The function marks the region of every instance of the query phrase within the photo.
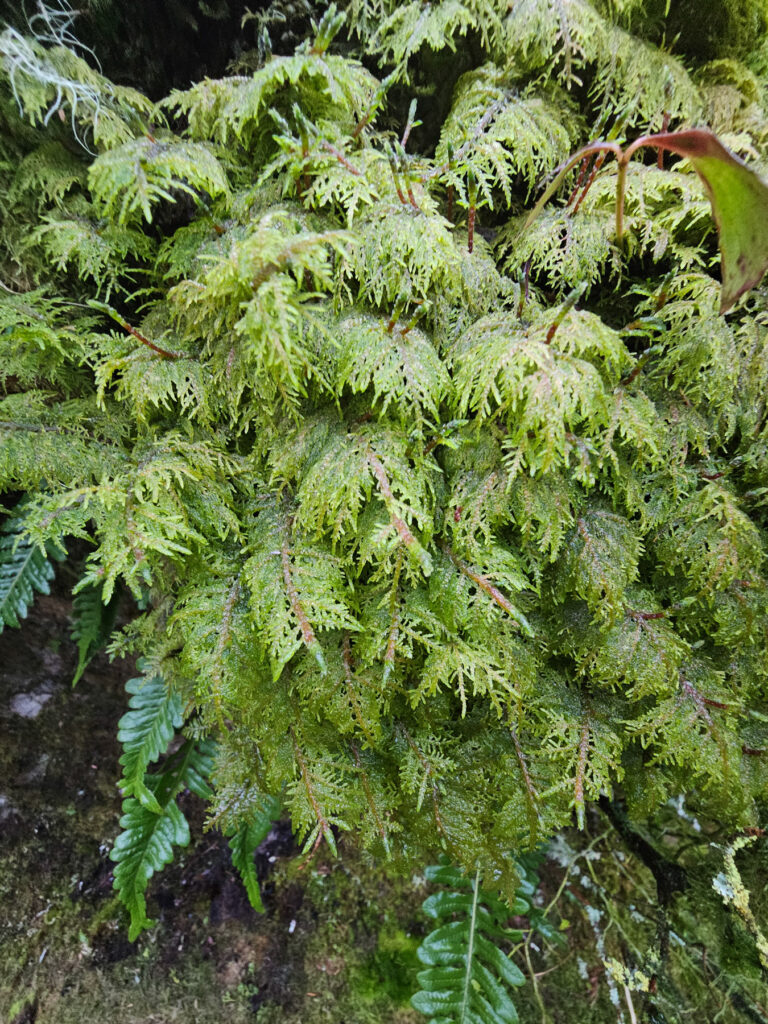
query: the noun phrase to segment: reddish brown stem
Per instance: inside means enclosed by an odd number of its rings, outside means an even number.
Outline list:
[[[576,181],[565,205],[569,206],[574,200],[585,179],[590,161],[590,156],[583,156],[579,169]]]
[[[408,547],[421,546],[403,519],[395,513],[395,500],[385,468],[379,459],[373,452],[369,451],[367,459],[378,485],[379,490],[389,510],[391,521],[402,542]]]
[[[389,857],[390,851],[389,842],[387,836],[386,830],[382,821],[375,802],[367,774],[362,766],[358,749],[356,745],[352,743],[352,750],[355,763],[366,799],[368,805],[375,822],[377,830],[380,836],[386,852]]]
[[[342,151],[324,139],[321,143],[321,148],[333,155],[340,164],[348,171],[356,176],[361,176],[362,172],[348,160]]]
[[[517,623],[517,616],[513,607],[506,597],[490,580],[456,555],[448,545],[442,545],[444,551],[460,572],[466,576],[496,604],[506,612]]]
[[[306,793],[319,827],[319,832],[317,840],[313,848],[312,853],[316,850],[321,840],[330,834],[331,839],[329,844],[333,850],[335,847],[329,821],[325,815],[316,796],[306,760],[299,745],[294,731],[291,726],[290,732],[294,750],[294,754],[299,768]]]
[[[539,826],[538,793],[530,774],[525,756],[515,730],[510,727],[510,732],[515,749],[516,756],[525,787],[526,802],[530,832],[532,839],[537,836]]]
[[[558,313],[555,319],[548,329],[544,342],[547,346],[551,343],[557,330],[567,315],[574,307],[581,296],[584,292],[586,285],[581,285],[573,289],[566,298],[561,309]]]
[[[585,712],[581,726],[577,768],[574,786],[574,801],[579,829],[583,830],[585,826],[585,808],[584,785],[589,749],[590,729],[588,716]]]
[[[414,126],[416,109],[416,99],[411,104],[409,110],[407,121],[400,144],[404,151],[411,132]]]
[[[732,706],[722,702],[716,701],[702,696],[701,700],[704,705],[726,711],[728,710],[732,710]]]
[[[594,182],[596,176],[606,159],[606,151],[602,151],[598,155],[594,162],[591,172],[578,199],[573,208],[572,214],[575,215],[578,211],[589,190]]]
[[[118,314],[113,313],[113,318],[131,335],[144,345],[156,353],[164,358],[175,359],[183,357],[184,353],[164,349],[153,342],[130,324]]]
[[[469,206],[468,223],[468,252],[473,253],[476,210],[475,204]]]
[[[284,540],[280,550],[283,577],[285,589],[291,608],[300,628],[303,641],[306,647],[313,652],[322,671],[325,672],[325,664],[321,648],[303,606],[293,579],[290,552],[288,541]]]
[[[661,131],[663,132],[667,132],[671,118],[671,116],[669,112],[665,110],[663,114],[662,126]],[[664,150],[659,147],[657,158],[657,165],[659,169],[664,169]]]

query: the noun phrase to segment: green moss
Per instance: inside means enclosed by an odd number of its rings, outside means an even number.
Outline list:
[[[414,989],[414,981],[416,972],[423,967],[416,954],[419,943],[419,939],[399,928],[388,927],[380,932],[376,950],[365,963],[356,978],[352,980],[351,986],[362,1000],[375,1002],[386,996],[396,1005],[407,1006]]]

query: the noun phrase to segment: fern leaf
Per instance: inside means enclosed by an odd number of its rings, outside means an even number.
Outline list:
[[[455,300],[461,292],[461,261],[459,251],[453,240],[448,222],[438,215],[426,216],[417,209],[386,201],[374,205],[361,225],[362,235],[361,241],[354,251],[355,272],[364,295],[377,305],[405,300],[415,303],[437,295]]]
[[[130,709],[120,720],[118,727],[118,740],[123,746],[123,753],[120,759],[123,770],[121,787],[125,796],[135,796],[142,805],[155,813],[162,811],[153,792],[145,784],[145,773],[148,765],[165,750],[182,722],[181,700],[177,694],[169,691],[165,682],[160,676],[148,679],[142,676],[126,682],[126,690],[132,695],[129,704]]]
[[[458,37],[473,29],[479,30],[483,46],[489,47],[500,42],[503,32],[500,14],[505,5],[485,0],[443,0],[438,3],[426,5],[416,0],[413,2],[393,5],[394,9],[380,24],[369,40],[369,49],[375,53],[380,53],[383,59],[401,65],[425,45],[436,52],[445,48],[455,51]]]
[[[248,820],[241,823],[234,832],[229,840],[233,863],[239,872],[245,886],[252,907],[259,913],[264,911],[254,861],[254,852],[267,836],[274,821],[279,817],[281,810],[281,800],[265,794],[256,806],[252,804]]]
[[[36,593],[49,594],[50,582],[54,576],[54,568],[43,550],[24,536],[25,520],[22,516],[12,518],[4,524],[0,536],[0,634],[6,625],[18,628],[21,619],[25,618]]]
[[[78,661],[72,683],[73,687],[77,685],[91,659],[105,644],[114,626],[120,596],[119,591],[115,592],[109,602],[105,605],[102,599],[102,587],[90,585],[79,590],[73,601],[73,619],[70,637],[77,645]]]
[[[429,934],[417,951],[419,959],[429,967],[417,975],[421,990],[412,997],[411,1002],[415,1009],[432,1018],[432,1024],[516,1024],[519,1018],[509,990],[524,983],[524,975],[500,949],[500,941],[518,942],[523,933],[507,928],[505,922],[511,913],[522,914],[528,911],[529,903],[519,895],[511,908],[481,889],[479,868],[471,880],[454,868],[442,865],[425,869],[426,879],[450,885],[453,891],[441,891],[427,898],[423,905],[424,911],[435,920],[448,919]]]
[[[501,192],[506,205],[510,204],[513,185],[519,174],[531,188],[541,175],[550,171],[569,155],[577,136],[576,125],[567,110],[544,96],[533,94],[519,95],[508,75],[494,64],[487,64],[462,76],[457,84],[452,108],[442,128],[435,159],[445,170],[440,178],[466,201],[466,175],[470,168],[475,177],[479,195],[492,209]]]
[[[595,615],[607,620],[615,618],[623,609],[623,599],[626,588],[636,577],[642,545],[631,523],[625,518],[595,504],[579,516],[569,536],[563,558],[561,584],[566,592],[570,591],[584,600]]]
[[[148,882],[154,872],[160,870],[173,859],[173,846],[187,846],[190,838],[188,823],[174,800],[169,802],[158,814],[132,797],[124,801],[120,825],[123,831],[116,839],[110,857],[117,865],[114,871],[114,885],[131,916],[129,940],[134,941],[142,931],[155,923],[147,917],[145,893]]]
[[[137,230],[118,224],[106,224],[96,217],[92,204],[80,202],[44,216],[40,224],[31,234],[27,244],[31,246],[40,245],[53,265],[59,270],[74,269],[81,278],[91,278],[99,291],[107,297],[120,283],[131,279],[131,266],[150,257],[153,248],[151,240]]]
[[[254,553],[245,564],[243,572],[250,590],[250,603],[253,620],[258,627],[276,680],[293,656],[303,646],[313,654],[322,672],[326,672],[326,661],[316,632],[322,629],[360,628],[350,610],[350,590],[338,559],[321,546],[301,542],[293,544],[288,534],[285,517],[266,508],[260,515],[254,531]]]
[[[145,892],[150,878],[173,859],[173,846],[187,846],[190,839],[189,826],[176,801],[177,794],[185,787],[206,801],[213,796],[207,780],[212,770],[215,744],[209,739],[197,744],[189,739],[165,763],[160,773],[144,776],[143,788],[151,797],[151,802],[141,802],[134,795],[125,800],[120,824],[124,831],[116,838],[110,857],[117,865],[114,872],[114,886],[131,916],[129,939],[133,942],[142,931],[154,923],[147,917]]]

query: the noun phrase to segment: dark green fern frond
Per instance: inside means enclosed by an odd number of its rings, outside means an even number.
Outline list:
[[[145,891],[150,878],[173,859],[173,846],[188,846],[190,836],[188,824],[175,800],[170,800],[159,815],[134,798],[123,801],[123,813],[120,819],[120,826],[123,830],[115,841],[110,857],[116,864],[114,871],[114,883],[121,900],[131,915],[129,940],[134,942],[144,928],[151,927],[154,922],[147,917]]]
[[[124,801],[120,824],[123,830],[116,839],[110,857],[116,864],[114,871],[114,886],[122,902],[130,914],[129,940],[134,941],[142,931],[154,924],[146,915],[146,890],[150,877],[173,859],[173,846],[187,846],[190,839],[189,826],[176,801],[177,794],[186,788],[203,799],[210,799],[212,793],[207,781],[213,767],[214,744],[209,740],[196,744],[188,739],[177,752],[169,758],[159,773],[145,776],[145,789],[152,796],[157,812],[133,797]]]
[[[160,813],[161,809],[151,791],[145,784],[145,774],[149,764],[155,761],[165,750],[182,723],[181,702],[177,694],[170,692],[164,680],[159,677],[150,678],[138,677],[126,682],[126,690],[131,696],[129,703],[130,710],[121,718],[118,728],[118,741],[124,746],[120,761],[123,768],[123,775],[120,783],[124,796],[137,798],[141,804],[155,813]]]
[[[508,917],[527,913],[530,904],[519,894],[510,907],[482,888],[479,868],[472,879],[448,864],[426,868],[424,873],[428,881],[451,887],[433,894],[424,901],[423,908],[428,916],[442,923],[427,936],[416,952],[427,968],[417,975],[421,990],[410,1000],[415,1009],[431,1018],[431,1024],[517,1024],[519,1017],[509,990],[524,984],[523,972],[503,952],[502,944],[519,942],[523,933],[507,926]]]
[[[282,805],[279,799],[265,794],[260,804],[252,804],[248,820],[241,823],[229,838],[233,864],[240,874],[246,889],[250,903],[255,910],[260,913],[264,911],[254,861],[254,855],[257,848],[267,836],[274,822],[281,813]]]
[[[131,695],[130,709],[120,721],[118,737],[125,748],[120,760],[124,771],[121,787],[125,796],[120,824],[123,830],[116,839],[110,857],[115,863],[114,886],[131,917],[129,937],[133,942],[143,930],[153,925],[146,913],[146,890],[150,877],[173,859],[173,846],[187,846],[190,836],[188,824],[176,801],[177,795],[186,788],[203,799],[210,799],[212,792],[207,780],[212,773],[215,745],[210,739],[197,743],[189,739],[166,760],[159,772],[150,775],[146,770],[166,749],[182,722],[180,697],[158,676],[129,680],[125,687]]]
[[[78,661],[72,683],[73,688],[77,684],[91,659],[107,642],[114,626],[120,595],[119,590],[114,593],[111,600],[105,605],[102,599],[101,587],[90,585],[79,590],[75,595],[73,601],[71,639],[77,644]]]
[[[45,551],[35,544],[25,535],[26,522],[23,514],[13,516],[3,524],[0,539],[0,633],[6,625],[18,628],[21,620],[26,617],[36,593],[49,594],[50,582],[54,576],[54,568]]]

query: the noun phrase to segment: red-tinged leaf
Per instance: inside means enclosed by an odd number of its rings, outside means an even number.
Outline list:
[[[760,281],[768,266],[768,185],[742,161],[725,148],[713,133],[704,128],[684,131],[658,134],[650,137],[654,144],[689,159],[705,185],[712,207],[713,215],[718,228],[722,269],[721,314],[729,310],[740,296]]]

